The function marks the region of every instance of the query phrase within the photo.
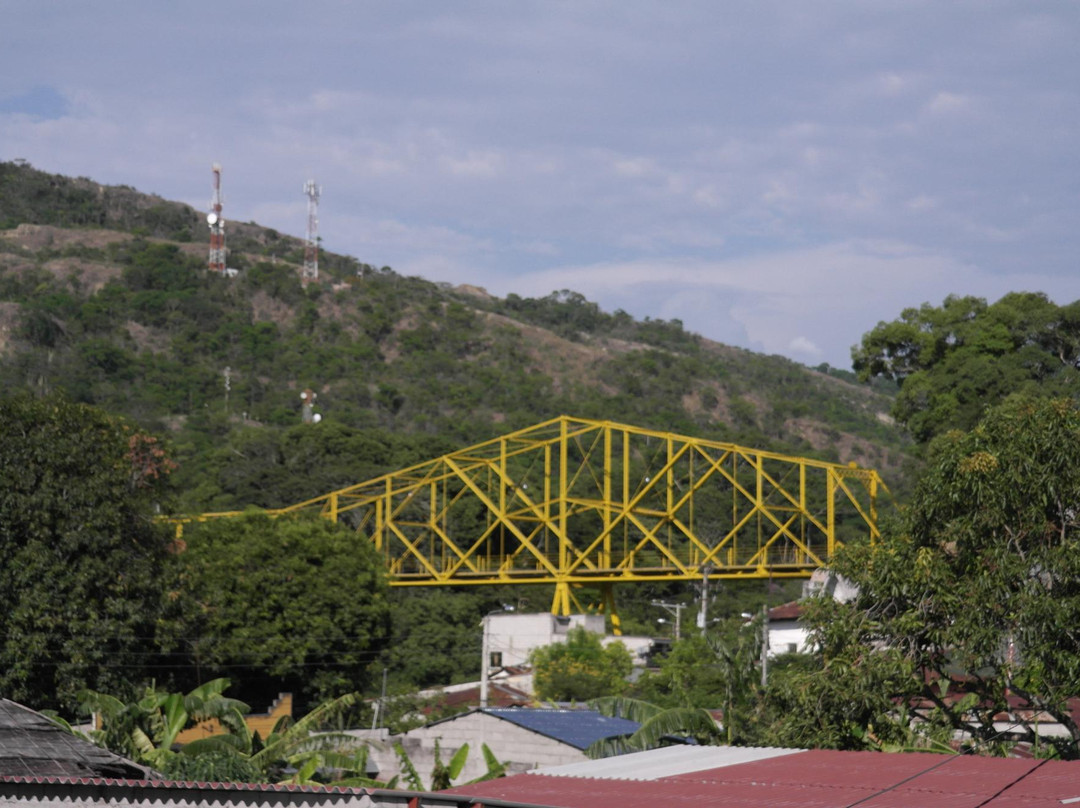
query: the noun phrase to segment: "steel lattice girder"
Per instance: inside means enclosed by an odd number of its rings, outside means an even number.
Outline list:
[[[393,585],[446,585],[528,583],[557,584],[566,599],[571,584],[656,580],[698,580],[706,570],[711,578],[803,577],[825,564],[838,545],[859,535],[877,539],[877,499],[887,490],[874,470],[790,456],[615,423],[564,416],[270,513],[274,515],[310,511],[350,525],[380,550]],[[230,514],[203,514],[199,519]]]

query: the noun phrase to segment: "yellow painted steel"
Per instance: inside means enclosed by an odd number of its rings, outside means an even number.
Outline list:
[[[610,422],[564,416],[269,513],[275,516],[309,511],[348,524],[375,546],[385,560],[392,586],[555,584],[554,613],[568,614],[576,601],[571,587],[598,584],[610,605],[610,585],[625,581],[698,581],[706,570],[710,578],[804,577],[825,564],[842,542],[858,536],[877,538],[877,498],[888,491],[875,470],[779,454]],[[231,512],[201,514],[195,521],[235,515]],[[179,533],[185,519],[175,519]]]

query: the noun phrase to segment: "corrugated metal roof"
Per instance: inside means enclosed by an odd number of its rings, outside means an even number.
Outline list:
[[[924,754],[896,754],[816,750],[655,779],[650,781],[607,779],[527,774],[450,790],[453,794],[523,803],[539,803],[566,808],[652,808],[656,806],[715,806],[719,808],[843,808],[858,803],[863,808],[1060,808],[1062,801],[1080,796],[1080,762],[1047,761]]]
[[[605,779],[651,780],[741,764],[753,761],[800,753],[806,750],[766,747],[740,747],[679,745],[665,748],[537,769],[531,774]]]
[[[145,776],[150,770],[73,735],[39,713],[7,699],[0,699],[0,775],[37,776]]]
[[[793,601],[774,607],[768,610],[767,614],[770,621],[791,620],[800,618],[804,610],[798,601]]]
[[[491,708],[487,708],[484,712],[583,750],[598,740],[615,736],[634,733],[640,726],[639,722],[605,716],[594,710],[570,709]]]

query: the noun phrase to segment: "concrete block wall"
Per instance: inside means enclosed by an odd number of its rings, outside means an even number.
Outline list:
[[[511,773],[519,773],[539,767],[587,760],[583,751],[490,715],[474,712],[434,725],[417,729],[396,737],[408,754],[425,787],[429,786],[434,764],[435,741],[439,741],[441,758],[445,764],[467,742],[470,748],[465,768],[455,782],[461,783],[483,775],[488,770],[480,747],[486,743],[498,760],[511,763]],[[392,738],[379,749],[372,748],[371,758],[379,767],[379,780],[386,780],[400,772],[400,766],[392,748]]]

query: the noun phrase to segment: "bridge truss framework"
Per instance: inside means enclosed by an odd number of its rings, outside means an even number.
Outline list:
[[[825,564],[842,542],[861,536],[876,540],[878,499],[887,490],[876,471],[609,422],[562,416],[431,460],[268,513],[274,516],[310,512],[350,525],[383,556],[392,586],[419,586],[505,584],[555,584],[553,613],[566,615],[579,605],[572,589],[582,585],[599,586],[617,628],[611,585],[631,581],[693,581],[708,578],[805,577]],[[195,521],[238,515],[232,512],[201,514]],[[178,532],[186,520],[176,519]]]

